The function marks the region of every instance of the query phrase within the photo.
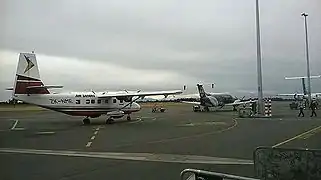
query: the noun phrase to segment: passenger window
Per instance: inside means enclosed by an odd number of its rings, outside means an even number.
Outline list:
[[[108,104],[108,99],[107,100],[106,98],[105,103]]]
[[[76,100],[76,104],[80,104],[80,100]]]
[[[91,104],[94,104],[95,102],[95,100],[93,98],[91,101]]]
[[[101,100],[100,99],[96,101],[98,102],[96,103],[101,104]]]
[[[113,99],[113,103],[116,103],[116,99]]]
[[[86,104],[89,104],[90,102],[90,100],[88,98],[86,101]]]

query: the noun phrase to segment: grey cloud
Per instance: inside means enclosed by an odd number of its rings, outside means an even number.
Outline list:
[[[5,11],[0,12],[0,20],[4,27],[0,29],[0,49],[6,49],[20,51],[30,51],[34,49],[40,53],[56,56],[73,57],[87,60],[112,63],[127,67],[144,70],[149,69],[173,71],[194,79],[183,83],[193,84],[196,79],[200,81],[217,83],[217,90],[256,89],[256,70],[255,7],[254,1],[216,0],[192,1],[118,1],[44,1],[38,0],[28,1],[17,1],[11,0],[4,2]],[[291,75],[305,75],[304,37],[303,20],[300,16],[301,11],[308,11],[311,64],[313,74],[321,73],[319,69],[321,52],[321,26],[320,22],[321,14],[321,3],[317,0],[286,0],[282,1],[274,0],[265,1],[260,0],[261,11],[262,45],[263,58],[264,86],[268,90],[273,90],[285,92],[300,87],[299,82],[284,82],[283,77]],[[321,91],[321,84],[317,81],[313,81],[313,86],[316,91]]]

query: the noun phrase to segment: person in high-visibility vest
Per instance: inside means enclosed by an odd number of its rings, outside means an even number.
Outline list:
[[[304,108],[304,104],[302,101],[299,105],[299,113],[298,117],[300,117],[302,115],[303,118],[304,116],[304,111],[303,113]]]

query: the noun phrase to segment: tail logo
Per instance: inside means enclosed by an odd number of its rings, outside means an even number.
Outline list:
[[[29,56],[28,58],[25,54],[24,56],[27,62],[27,65],[24,71],[24,73],[25,73],[31,69],[31,68],[35,66],[33,62],[32,64],[32,62],[29,58]]]

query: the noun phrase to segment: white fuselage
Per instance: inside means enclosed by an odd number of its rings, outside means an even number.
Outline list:
[[[41,107],[53,110],[67,114],[76,116],[80,116],[97,117],[101,115],[106,114],[109,112],[117,111],[121,111],[125,113],[125,114],[129,114],[133,112],[136,112],[140,110],[140,105],[134,102],[126,102],[115,97],[105,98],[97,98],[96,93],[90,92],[72,92],[74,93],[44,94],[33,94],[27,95],[25,94],[21,95],[17,94],[13,96],[15,99],[23,101],[27,103],[37,105]]]

